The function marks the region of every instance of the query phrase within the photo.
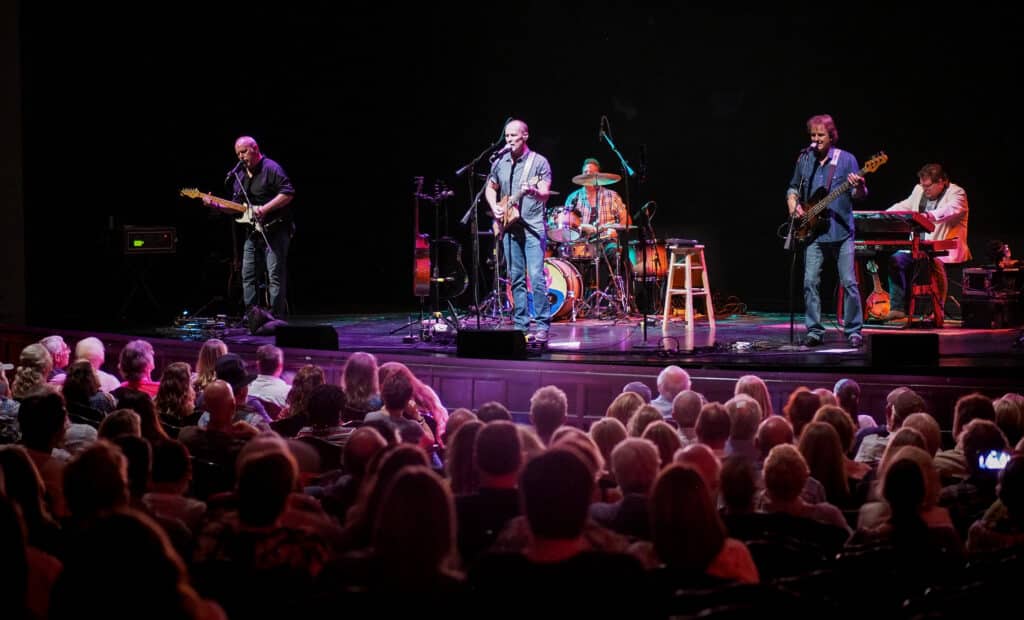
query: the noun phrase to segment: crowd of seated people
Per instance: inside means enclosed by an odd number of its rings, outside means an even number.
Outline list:
[[[940,595],[998,598],[991,587],[975,593],[972,585],[1024,562],[1024,397],[964,394],[953,409],[953,444],[942,446],[939,424],[924,398],[906,386],[891,392],[882,411],[861,411],[857,382],[844,378],[831,389],[803,387],[775,398],[756,375],[742,376],[728,402],[707,401],[684,369],[671,365],[658,376],[657,396],[631,383],[585,429],[570,424],[568,395],[555,384],[537,388],[524,415],[515,416],[499,401],[449,412],[441,396],[406,366],[361,352],[350,355],[336,384],[315,364],[286,375],[282,349],[266,344],[248,361],[215,339],[204,344],[195,363],[169,362],[155,381],[155,351],[146,340],[129,342],[116,360],[121,382],[103,373],[103,343],[89,337],[72,348],[57,336],[24,348],[11,379],[0,371],[0,541],[13,575],[5,578],[12,617],[57,617],[86,614],[205,618],[250,617],[311,612],[365,598],[379,608],[475,612],[482,601],[502,601],[499,615],[553,608],[606,614],[620,605],[639,615],[693,615],[731,606],[735,610],[807,609],[853,615],[926,613]]]

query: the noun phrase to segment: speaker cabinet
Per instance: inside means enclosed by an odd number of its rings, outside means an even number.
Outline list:
[[[878,333],[869,335],[868,345],[871,363],[874,367],[931,366],[937,365],[939,354],[939,339],[937,333]]]
[[[327,325],[302,326],[285,324],[278,326],[275,330],[275,344],[279,347],[286,347],[338,351],[339,343],[338,335],[334,327]]]
[[[495,330],[480,330],[460,329],[457,333],[456,341],[457,353],[458,357],[501,359],[525,359],[527,355],[527,349],[525,337],[522,331],[505,329]]]

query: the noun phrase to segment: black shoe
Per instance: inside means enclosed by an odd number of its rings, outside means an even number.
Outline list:
[[[856,348],[861,348],[863,345],[863,338],[859,333],[854,333],[848,337],[848,342],[851,347]]]
[[[803,343],[807,347],[816,347],[822,345],[823,341],[821,336],[815,334],[811,334],[806,336]]]

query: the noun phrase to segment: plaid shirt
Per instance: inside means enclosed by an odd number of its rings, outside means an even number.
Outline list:
[[[625,206],[617,192],[603,187],[597,187],[597,196],[596,205],[591,204],[585,187],[572,192],[567,199],[566,204],[579,210],[582,223],[597,226],[614,223],[628,225],[630,219]]]

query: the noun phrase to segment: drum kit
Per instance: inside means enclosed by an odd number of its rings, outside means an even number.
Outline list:
[[[581,316],[595,318],[624,318],[637,309],[632,292],[632,283],[656,282],[667,274],[668,265],[666,248],[646,239],[647,251],[643,252],[638,241],[629,239],[639,227],[633,225],[613,222],[594,226],[582,223],[582,213],[575,207],[564,205],[549,209],[546,220],[548,246],[544,267],[548,286],[552,320],[573,320]],[[620,175],[599,172],[574,176],[571,182],[580,186],[607,186],[621,181]],[[626,241],[628,259],[624,260],[620,239]]]

